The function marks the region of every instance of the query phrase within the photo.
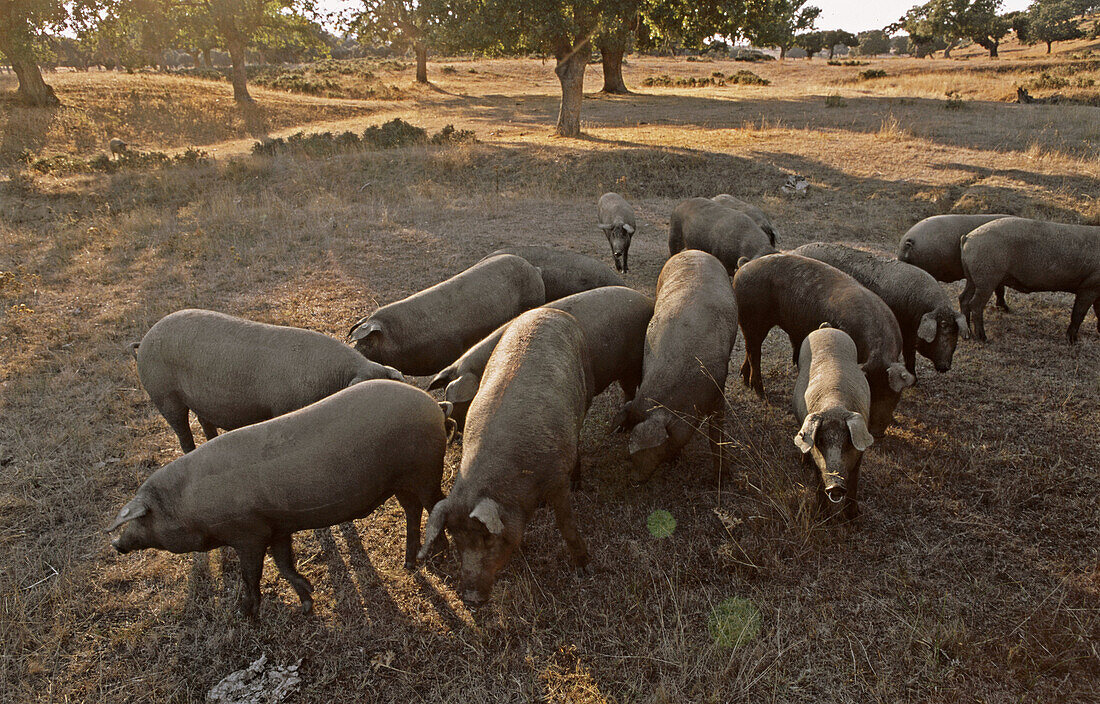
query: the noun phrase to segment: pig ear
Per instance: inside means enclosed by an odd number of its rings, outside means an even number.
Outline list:
[[[820,324],[818,329],[829,329],[833,327],[830,323],[826,321]]]
[[[454,380],[455,369],[453,365],[438,373],[430,382],[427,388],[429,391],[444,387]]]
[[[105,532],[110,532],[116,529],[120,526],[145,514],[148,512],[148,508],[144,501],[141,497],[137,497],[122,508],[114,520]]]
[[[623,226],[623,230],[628,234],[633,235],[635,232],[635,227],[629,224],[624,224]]]
[[[650,415],[647,419],[634,427],[628,445],[628,449],[631,455],[643,450],[655,448],[665,443],[668,439],[667,427],[662,417],[657,415]]]
[[[917,334],[918,338],[928,343],[934,342],[937,328],[937,322],[933,313],[929,312],[922,316],[918,327]]]
[[[810,452],[814,445],[816,432],[820,422],[820,415],[816,413],[811,413],[805,417],[803,425],[794,437],[794,443],[803,454]]]
[[[350,341],[357,341],[365,338],[374,333],[381,333],[382,329],[381,324],[376,321],[364,319],[355,325],[349,333]]]
[[[750,261],[749,257],[743,256],[738,259],[737,265],[738,270]]]
[[[900,393],[904,389],[915,384],[916,378],[906,370],[904,364],[900,363],[894,363],[889,366],[887,370],[888,379],[890,388],[896,393]]]
[[[491,498],[485,496],[476,506],[469,516],[482,522],[490,533],[494,535],[500,535],[503,531],[503,525],[500,515],[500,504]]]
[[[479,388],[480,381],[478,377],[471,373],[466,373],[457,379],[451,382],[446,388],[444,395],[447,400],[456,403],[467,403],[472,401]]]
[[[863,452],[873,444],[873,437],[870,433],[867,426],[866,420],[863,414],[857,412],[852,414],[847,420],[847,423],[853,445],[858,451]]]
[[[970,333],[965,316],[961,313],[956,313],[955,318],[959,332],[959,335],[964,339],[970,339]]]
[[[614,225],[612,224],[599,223],[598,228],[606,232],[612,229],[613,229]]]
[[[444,528],[446,516],[449,506],[449,498],[445,498],[436,503],[429,515],[424,534],[423,542],[420,550],[417,555],[417,560],[424,560],[427,556],[431,545],[439,536]]]

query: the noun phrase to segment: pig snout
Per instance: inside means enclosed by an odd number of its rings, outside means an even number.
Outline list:
[[[131,549],[127,546],[122,543],[121,539],[113,539],[111,542],[112,547],[120,554],[127,554]]]
[[[842,502],[846,494],[846,488],[844,480],[840,477],[836,475],[827,475],[825,479],[824,491],[829,501],[835,504]]]

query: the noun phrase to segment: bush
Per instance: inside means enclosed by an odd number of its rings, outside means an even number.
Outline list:
[[[31,164],[31,168],[41,173],[46,173],[60,176],[84,173],[114,173],[126,169],[143,169],[171,165],[196,165],[206,163],[210,157],[205,151],[189,147],[186,151],[171,157],[164,153],[156,151],[146,152],[131,150],[124,152],[113,159],[108,154],[100,154],[88,159],[83,159],[67,155],[60,155],[36,160]]]
[[[458,70],[454,66],[449,65],[441,67],[441,73],[449,75],[456,74]]]
[[[828,60],[826,65],[835,66],[864,66],[869,65],[869,62],[856,60]]]
[[[396,118],[384,124],[368,127],[361,136],[349,131],[334,136],[331,132],[311,133],[298,132],[286,138],[271,138],[255,143],[252,148],[252,154],[260,156],[274,156],[281,153],[294,153],[317,157],[329,156],[358,148],[384,149],[424,144],[445,145],[476,141],[474,133],[468,130],[457,130],[451,125],[447,125],[439,132],[429,137],[426,130]]]
[[[839,94],[832,94],[825,97],[825,104],[827,108],[834,108],[845,107],[846,103]]]
[[[944,104],[943,108],[950,110],[958,110],[964,107],[964,102],[961,96],[957,91],[950,90],[946,92],[947,99]]]
[[[881,69],[870,69],[859,72],[859,78],[862,80],[867,80],[886,77],[887,75],[886,71]]]
[[[770,85],[770,80],[763,78],[752,72],[747,70],[740,70],[735,74],[731,74],[728,78],[729,82],[747,85]]]
[[[658,86],[665,87],[693,87],[716,86],[721,87],[730,84],[759,85],[769,85],[770,81],[759,76],[748,70],[741,70],[734,74],[725,75],[720,71],[714,71],[710,77],[678,77],[674,79],[666,74],[648,77],[642,81],[642,85],[648,87]]]
[[[1066,78],[1043,71],[1038,77],[1031,79],[1031,86],[1036,89],[1055,89],[1069,87],[1070,81]]]

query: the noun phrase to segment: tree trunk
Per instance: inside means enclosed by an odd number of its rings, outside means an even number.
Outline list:
[[[580,135],[580,116],[583,97],[583,82],[586,66],[592,50],[586,39],[579,47],[571,47],[567,53],[559,54],[555,70],[561,84],[562,96],[556,129],[558,136],[569,137],[576,137]]]
[[[229,52],[232,64],[231,73],[231,80],[234,91],[234,99],[238,102],[254,102],[247,89],[247,75],[245,59],[245,49],[244,42],[238,38],[227,42],[227,48]]]
[[[781,46],[780,49],[780,54],[779,59],[781,60],[785,59],[787,51],[787,47],[785,46]]]
[[[12,67],[18,78],[18,94],[22,101],[32,106],[41,107],[52,107],[59,106],[60,102],[53,90],[44,80],[39,67],[33,59],[23,58],[11,58]]]
[[[952,40],[945,49],[944,52],[943,58],[951,58],[950,52],[957,46],[958,42],[957,40]]]
[[[1052,50],[1052,42],[1047,40],[1046,44],[1047,48],[1046,52],[1047,54],[1051,54]]]
[[[203,62],[203,68],[208,69],[213,68],[213,65],[211,55],[211,48],[204,48],[201,50]]]
[[[422,84],[428,84],[426,61],[427,59],[427,46],[422,42],[414,42],[413,46],[416,59],[416,82]]]
[[[998,58],[998,52],[999,42],[992,42],[989,46],[990,58]]]
[[[835,54],[835,45],[831,46],[830,45],[828,59],[833,61]]]
[[[603,85],[602,92],[610,94],[629,94],[630,92],[626,86],[622,74],[622,63],[625,50],[622,42],[615,39],[605,39],[599,44],[603,73]]]

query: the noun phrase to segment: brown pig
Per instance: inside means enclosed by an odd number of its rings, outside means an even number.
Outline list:
[[[383,306],[355,323],[348,334],[356,349],[369,359],[394,367],[406,374],[417,376],[435,374],[500,325],[522,312],[545,303],[545,287],[538,270],[521,257],[508,254],[489,257],[449,279],[399,301]]]
[[[419,544],[422,509],[431,509],[442,497],[440,486],[447,437],[445,411],[427,393],[391,379],[362,382],[297,411],[221,435],[155,471],[117,515],[107,532],[126,526],[113,545],[120,554],[151,547],[180,554],[231,545],[238,554],[243,585],[240,612],[252,616],[260,602],[260,581],[265,551],[270,550],[280,574],[292,585],[307,613],[312,607],[312,585],[296,569],[291,536],[297,531],[330,526],[368,515],[391,496],[396,496],[406,515],[405,567],[412,569]]]
[[[672,256],[665,264],[658,279],[654,313],[646,332],[642,382],[633,400],[625,405],[615,424],[632,432],[628,446],[638,481],[648,479],[660,463],[675,456],[690,440],[702,419],[709,417],[708,433],[716,464],[721,465],[721,432],[724,416],[724,390],[730,356],[737,334],[737,307],[728,274],[718,259],[700,250],[688,250]]]
[[[574,316],[584,332],[594,377],[594,396],[602,392],[614,381],[618,381],[627,399],[633,398],[642,374],[642,358],[646,329],[653,312],[653,300],[643,294],[623,286],[608,286],[585,291],[547,303],[546,307],[562,310]],[[490,356],[510,323],[506,323],[468,351],[454,363],[443,370],[429,383],[429,390],[445,387],[444,399],[454,405],[453,417],[461,430],[468,407],[477,392],[481,377]]]
[[[424,544],[428,547],[445,529],[450,533],[461,562],[462,599],[475,606],[487,600],[499,571],[506,565],[521,540],[525,527],[540,503],[547,502],[552,509],[575,566],[583,571],[589,560],[587,548],[576,527],[569,490],[578,465],[579,433],[592,396],[593,382],[587,347],[582,328],[570,314],[551,308],[539,308],[521,315],[507,328],[487,362],[480,389],[469,408],[460,470],[451,493],[430,512]]]
[[[825,263],[795,254],[769,255],[746,263],[737,271],[734,282],[741,327],[745,339],[746,355],[741,371],[742,380],[763,399],[763,386],[760,368],[761,346],[770,329],[778,325],[789,335],[796,365],[802,342],[806,336],[825,322],[848,333],[856,343],[862,368],[867,377],[871,391],[870,429],[873,435],[880,437],[891,423],[901,392],[916,381],[905,367],[902,351],[902,335],[897,319],[883,300],[847,274]]]
[[[692,198],[679,202],[670,216],[669,248],[670,256],[686,249],[696,249],[710,253],[721,261],[731,276],[735,272],[741,258],[753,259],[776,251],[770,238],[749,215],[706,198]]]
[[[858,354],[855,343],[849,335],[824,323],[819,329],[810,333],[800,346],[799,373],[793,392],[792,405],[801,427],[793,441],[803,454],[803,462],[811,462],[817,469],[817,489],[820,507],[824,508],[829,503],[842,504],[845,518],[852,519],[858,516],[858,494],[859,472],[863,454],[874,442],[866,424],[870,409],[870,389],[866,378],[857,361]]]

